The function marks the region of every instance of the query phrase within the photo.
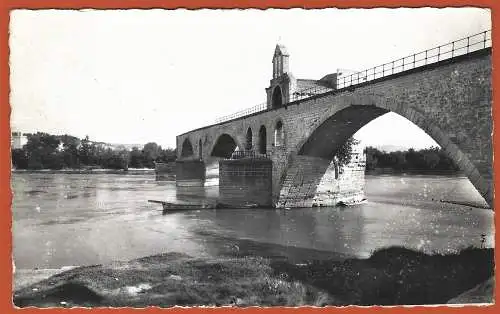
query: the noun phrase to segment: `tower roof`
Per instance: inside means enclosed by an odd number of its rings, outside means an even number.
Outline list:
[[[278,55],[289,56],[287,48],[283,45],[281,44],[277,44],[276,46],[274,55]]]

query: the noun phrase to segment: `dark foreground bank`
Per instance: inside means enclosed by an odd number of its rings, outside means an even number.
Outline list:
[[[197,305],[278,306],[373,305],[428,304],[442,304],[485,281],[493,276],[494,260],[492,249],[466,249],[459,253],[451,255],[427,255],[402,248],[395,247],[377,251],[368,259],[350,259],[342,261],[313,261],[301,264],[293,264],[286,259],[243,256],[225,256],[214,259],[193,258],[183,254],[171,253],[143,258],[127,262],[75,268],[14,292],[14,304],[20,307],[85,306],[91,307],[102,306],[132,306],[136,307],[157,306],[167,307],[177,305],[192,306]],[[475,298],[476,302],[487,303],[492,301],[492,295],[487,295],[483,298]]]

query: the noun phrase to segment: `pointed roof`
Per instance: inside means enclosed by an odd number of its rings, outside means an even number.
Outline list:
[[[278,55],[289,56],[287,48],[283,45],[281,44],[277,44],[276,46],[274,55]]]

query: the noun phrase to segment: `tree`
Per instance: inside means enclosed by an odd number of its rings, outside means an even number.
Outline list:
[[[141,151],[136,147],[133,147],[132,150],[129,155],[129,159],[128,166],[131,168],[143,168],[143,155]]]
[[[377,155],[380,155],[380,153],[376,148],[370,147],[366,147],[364,152],[366,156],[366,170],[373,170],[376,168],[377,168],[378,163],[378,159]]]
[[[174,162],[177,158],[177,154],[176,149],[166,148],[167,149],[162,149],[156,161],[159,162],[165,162],[163,163]]]
[[[70,168],[80,168],[80,157],[78,148],[80,144],[80,140],[73,136],[68,135],[64,135],[60,138],[63,144],[63,149],[62,153],[65,167]]]
[[[78,150],[78,152],[80,159],[81,163],[85,165],[91,165],[92,157],[92,146],[89,139],[88,135],[83,139],[81,140],[81,144]]]
[[[110,169],[128,169],[128,167],[140,168],[147,167],[154,168],[154,161],[169,162],[176,160],[176,151],[168,148],[164,150],[160,146],[153,142],[147,143],[141,151],[135,146],[130,153],[125,149],[117,150],[106,147],[105,143],[91,142],[88,136],[82,139],[69,135],[52,135],[40,132],[28,135],[28,143],[21,149],[12,150],[12,163],[16,168],[23,169],[48,169],[79,168],[82,166],[98,166]]]
[[[431,170],[458,171],[459,169],[443,150],[437,147],[433,147],[416,151],[411,148],[407,151],[402,151],[386,153],[372,147],[368,147],[365,149],[367,164],[366,170],[372,170],[378,167],[381,168],[391,168],[400,171],[426,171]]]
[[[122,169],[127,170],[128,168],[128,153],[126,150],[116,151],[111,150],[113,149],[108,148],[108,149],[104,151],[100,154],[101,164],[100,164],[103,168],[110,169]]]
[[[145,144],[142,151],[143,155],[143,165],[148,168],[154,168],[154,163],[157,159],[161,152],[161,146],[159,146],[155,143],[154,142],[150,142],[146,144]]]
[[[359,144],[359,141],[358,141],[352,137],[349,137],[344,144],[340,147],[335,155],[337,157],[339,164],[339,166],[343,166],[348,164],[351,160],[353,148],[353,146]]]
[[[28,159],[28,169],[41,169],[45,168],[52,169],[60,169],[64,167],[63,157],[57,149],[59,148],[60,140],[56,136],[45,133],[40,132],[28,136],[28,141],[24,148]]]
[[[20,169],[27,169],[28,167],[28,161],[29,161],[25,150],[23,149],[12,149],[11,154],[12,163],[15,168]]]
[[[439,162],[440,158],[437,150],[425,150],[423,153],[423,158],[425,162],[426,165],[426,169],[435,169]]]

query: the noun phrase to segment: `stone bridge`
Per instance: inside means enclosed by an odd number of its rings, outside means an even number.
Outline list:
[[[187,172],[193,178],[204,178],[205,165],[230,158],[235,150],[254,152],[271,160],[272,176],[270,185],[262,188],[270,193],[272,206],[282,207],[313,206],[320,185],[340,146],[362,127],[374,119],[389,112],[394,112],[408,119],[433,138],[464,173],[487,202],[492,206],[493,200],[492,139],[492,123],[491,48],[485,45],[479,49],[456,56],[430,63],[426,61],[422,66],[415,66],[415,55],[413,55],[413,67],[405,70],[404,61],[400,71],[393,71],[388,75],[377,78],[375,67],[372,80],[363,79],[344,87],[339,85],[342,73],[330,74],[317,81],[295,79],[288,70],[288,54],[283,46],[277,45],[273,60],[273,78],[267,91],[268,99],[266,107],[262,110],[188,132],[177,136],[178,169],[178,179],[182,179]],[[294,100],[293,96],[308,90],[299,88],[307,85],[310,91],[312,87],[321,92],[307,94],[305,98]]]

